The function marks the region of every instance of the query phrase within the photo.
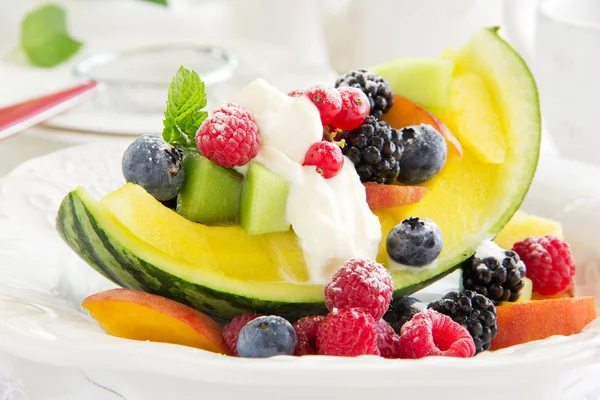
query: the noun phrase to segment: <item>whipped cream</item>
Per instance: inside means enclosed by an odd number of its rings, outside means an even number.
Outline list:
[[[326,283],[343,263],[352,257],[376,258],[381,237],[381,227],[378,219],[371,211],[366,201],[366,193],[352,162],[346,157],[342,169],[338,175],[330,179],[324,179],[313,166],[302,166],[305,153],[312,144],[322,139],[322,126],[317,108],[305,97],[292,98],[281,92],[260,78],[246,86],[233,101],[251,111],[259,128],[262,144],[255,160],[290,182],[286,215],[299,239],[311,282]]]
[[[389,256],[387,264],[390,270],[399,270],[413,272],[419,272],[437,267],[438,263],[437,258],[431,262],[422,266],[413,266],[400,263],[395,261]]]
[[[501,260],[505,257],[505,250],[499,246],[495,242],[488,240],[484,240],[476,250],[475,254],[475,258],[482,259],[490,257],[495,258]]]

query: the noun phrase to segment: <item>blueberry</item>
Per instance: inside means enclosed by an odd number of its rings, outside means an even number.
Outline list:
[[[391,259],[402,264],[411,266],[420,267],[428,264],[435,260],[439,255],[442,249],[443,241],[440,228],[431,220],[412,217],[404,220],[399,224],[395,226],[389,234],[386,243],[387,251]]]
[[[138,138],[128,147],[123,156],[122,165],[123,174],[127,182],[131,182],[141,186],[159,201],[167,201],[175,198],[182,187],[184,182],[184,173],[181,150],[175,148],[157,136],[143,135]]]
[[[397,178],[399,182],[407,184],[417,184],[427,181],[439,172],[445,164],[447,156],[447,145],[445,140],[439,132],[430,125],[423,124],[402,128],[402,142],[404,146],[404,151],[399,162],[400,168],[400,172]]]
[[[297,344],[297,338],[295,330],[289,322],[283,318],[276,316],[264,316],[255,319],[244,326],[239,333],[237,344],[237,350],[240,357],[263,358],[279,355],[293,355]]]

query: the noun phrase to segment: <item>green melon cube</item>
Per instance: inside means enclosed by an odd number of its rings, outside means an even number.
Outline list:
[[[440,58],[410,57],[401,57],[392,61],[370,68],[374,72],[383,77],[390,85],[394,94],[405,97],[431,112],[438,115],[449,105],[451,82],[454,65],[454,61]]]
[[[252,235],[257,235],[275,232],[287,232],[290,228],[290,224],[287,220],[286,215],[286,210],[289,187],[289,183],[281,177],[260,164],[255,162],[251,162],[243,182],[240,207],[239,220],[241,225],[247,234]]]
[[[185,178],[184,185],[177,198],[177,212],[189,220],[207,225],[216,224],[234,223],[237,221],[240,202],[242,183],[241,177],[234,172],[219,166],[198,153],[190,151],[185,154],[184,161]]]

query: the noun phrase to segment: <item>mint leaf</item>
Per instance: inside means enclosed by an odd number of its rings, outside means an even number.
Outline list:
[[[151,3],[160,4],[158,5],[168,6],[168,4],[167,0],[143,0]]]
[[[195,147],[195,135],[202,122],[207,118],[208,113],[204,111],[200,111],[207,103],[204,83],[195,71],[186,69],[182,65],[177,72],[170,85],[168,93],[167,107],[164,116],[164,127],[162,135],[164,140],[176,147]]]
[[[53,67],[65,61],[78,52],[83,43],[70,37],[67,31],[66,16],[64,9],[57,5],[50,4],[42,6],[27,14],[22,22],[21,31],[21,45],[30,63],[36,66],[43,67]]]

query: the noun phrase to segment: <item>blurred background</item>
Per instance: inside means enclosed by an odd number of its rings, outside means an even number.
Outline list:
[[[264,77],[283,90],[320,82],[332,82],[335,76],[352,68],[366,67],[401,56],[436,56],[445,48],[459,44],[472,32],[481,26],[502,25],[501,33],[521,52],[538,78],[542,98],[546,131],[545,149],[555,149],[553,141],[558,142],[562,154],[595,162],[597,158],[588,146],[578,146],[592,130],[596,94],[600,91],[600,81],[595,77],[600,66],[600,44],[600,0],[302,0],[53,0],[1,0],[0,5],[0,108],[94,79],[100,84],[94,96],[71,110],[48,120],[42,134],[34,129],[0,144],[0,176],[25,159],[68,145],[110,136],[135,135],[160,132],[167,85],[180,64],[197,70],[208,85],[209,104],[221,102],[256,77]],[[65,37],[55,50],[69,56],[62,61],[43,59],[35,61],[28,52],[43,46],[39,43],[58,33]],[[64,20],[38,12],[37,21],[26,17],[50,4],[64,12]],[[7,147],[17,141],[21,151],[15,153]]]

